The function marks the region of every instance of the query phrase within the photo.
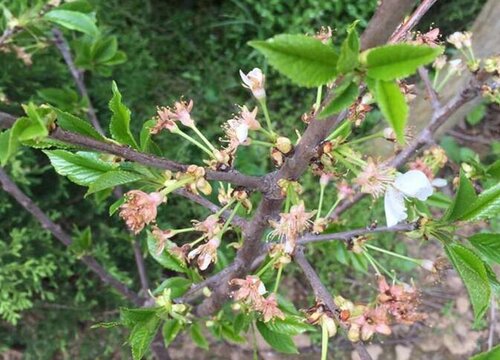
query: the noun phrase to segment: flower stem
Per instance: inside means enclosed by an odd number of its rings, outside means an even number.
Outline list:
[[[320,108],[321,104],[322,96],[322,86],[320,86],[317,88],[317,92],[316,101],[314,107],[315,108],[315,112],[318,112]]]
[[[276,280],[273,293],[277,293],[279,286],[283,269],[283,264],[281,264],[278,269],[277,277]]]
[[[320,217],[323,203],[324,197],[324,191],[326,186],[324,185],[320,185],[320,196],[319,200],[318,209],[316,216],[316,220],[318,220]]]
[[[329,341],[328,333],[328,329],[325,321],[323,321],[321,326],[322,328],[322,335],[321,360],[327,360],[328,350],[328,339]]]
[[[273,147],[274,145],[273,143],[269,142],[261,141],[252,139],[251,141],[251,145],[252,144],[260,145],[268,147]]]
[[[259,101],[259,102],[261,106],[264,113],[265,118],[268,130],[273,139],[275,139],[275,136],[272,127],[272,125],[269,113],[268,111],[266,99],[265,98],[260,100]]]
[[[341,198],[339,197],[332,206],[329,210],[325,217],[325,218],[329,218],[333,212],[340,202],[341,200]]]
[[[437,93],[438,92],[439,92],[446,83],[455,72],[453,71],[449,71],[449,69],[446,75],[442,81],[435,87]]]
[[[192,249],[192,247],[193,247],[200,242],[206,237],[206,235],[202,235],[202,236],[198,238],[192,242],[190,244]]]
[[[224,224],[224,225],[220,233],[220,238],[223,235],[229,226],[232,220],[236,214],[241,204],[241,203],[238,202],[229,216]]]
[[[407,261],[415,263],[419,265],[423,262],[422,261],[417,259],[412,258],[383,249],[369,244],[365,244],[365,247],[393,256]]]
[[[363,255],[365,256],[372,266],[373,267],[375,271],[378,276],[381,276],[381,274],[373,258],[369,255],[367,251],[363,251]]]
[[[435,71],[433,80],[432,85],[433,88],[436,89],[437,81],[439,77],[440,71],[441,70],[436,69],[436,71]]]
[[[350,141],[347,144],[349,145],[366,141],[371,139],[383,137],[383,132],[378,132],[376,133]],[[345,144],[341,145],[342,146]]]
[[[326,139],[328,141],[333,139],[339,135],[345,128],[350,126],[351,124],[352,123],[348,120],[345,120],[341,126],[340,126],[331,133]]]
[[[193,125],[191,128],[200,138],[208,147],[211,151],[215,151],[216,150],[215,148],[210,142],[201,132],[196,126],[197,125]]]
[[[219,209],[215,214],[218,218],[224,211],[225,211],[233,204],[235,200],[233,199],[231,199],[228,203]]]
[[[207,148],[199,142],[188,135],[181,130],[179,129],[174,130],[176,131],[171,131],[174,133],[179,135],[193,144],[202,150],[206,153],[212,158],[214,157],[213,153]]]
[[[263,274],[272,266],[274,265],[276,261],[275,259],[271,259],[268,263],[261,268],[257,273],[256,276],[260,277]]]
[[[176,234],[188,232],[194,231],[194,227],[191,227],[189,228],[175,229],[174,231]]]

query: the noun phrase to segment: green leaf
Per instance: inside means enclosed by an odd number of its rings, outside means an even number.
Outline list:
[[[329,104],[328,103],[319,115],[317,119],[323,119],[333,114],[338,113],[347,108],[356,100],[359,94],[359,87],[356,81],[351,81],[347,83],[347,86],[341,86],[334,90],[334,94],[332,99]]]
[[[122,97],[117,87],[116,82],[113,82],[112,85],[113,96],[109,103],[109,107],[113,114],[111,120],[110,127],[110,131],[114,139],[120,142],[131,146],[137,149],[138,146],[130,130],[130,117],[131,113],[129,109],[122,103]]]
[[[57,118],[57,125],[65,130],[83,135],[97,140],[104,141],[105,137],[103,136],[96,130],[86,121],[79,118],[69,113],[60,110],[56,108],[51,108],[55,111]]]
[[[138,323],[145,322],[156,316],[157,308],[120,308],[120,319],[124,326],[132,328]]]
[[[493,347],[490,351],[481,353],[474,356],[469,359],[472,360],[496,360],[500,359],[500,345],[496,345],[498,346]]]
[[[489,283],[492,290],[494,294],[498,297],[500,297],[500,283],[497,279],[496,273],[493,270],[489,264],[485,263],[483,263],[485,267],[488,278]]]
[[[296,316],[288,316],[283,320],[277,318],[265,324],[272,331],[282,334],[293,336],[300,334],[307,331],[313,331],[316,329],[309,324],[306,323],[303,318]]]
[[[24,109],[27,115],[28,121],[23,129],[18,134],[18,140],[22,142],[23,141],[46,137],[48,135],[48,131],[47,126],[41,116],[37,110],[36,106],[30,102],[27,106],[23,106]]]
[[[132,355],[134,360],[140,360],[144,355],[149,348],[157,332],[160,325],[161,319],[155,314],[148,319],[144,321],[139,322],[133,327],[128,339],[130,345],[132,350]]]
[[[451,262],[463,281],[468,291],[474,312],[476,321],[482,318],[488,308],[491,294],[491,289],[486,269],[481,259],[473,252],[467,248],[457,243],[453,243],[444,247]]]
[[[167,347],[174,341],[176,337],[182,329],[183,325],[182,324],[179,320],[175,319],[169,319],[165,321],[165,322],[162,329],[163,339],[164,337],[165,346]]]
[[[326,84],[334,79],[337,74],[336,65],[338,59],[338,55],[330,46],[323,44],[320,40],[304,35],[298,35],[282,34],[269,39],[265,41],[250,41],[249,45],[253,47],[265,55],[271,65],[284,75],[291,79],[296,84],[307,87],[315,87]]]
[[[72,237],[73,241],[70,246],[69,249],[74,252],[79,256],[81,256],[88,252],[92,245],[92,235],[91,230],[88,225],[84,230],[76,234]]]
[[[57,7],[58,10],[68,10],[77,11],[83,13],[90,13],[94,10],[93,9],[92,5],[87,1],[83,0],[75,0],[70,2],[66,2],[62,4]]]
[[[239,313],[235,318],[233,324],[233,326],[235,333],[239,334],[242,330],[247,330],[251,320],[249,315],[243,313]]]
[[[374,79],[386,81],[392,80],[409,76],[416,72],[417,68],[432,62],[436,57],[443,53],[443,48],[439,47],[432,47],[424,45],[396,44],[378,47],[369,50],[361,56],[366,58],[367,75]]]
[[[481,193],[472,204],[469,202],[465,212],[460,216],[459,220],[470,221],[474,221],[478,220],[491,218],[496,217],[500,214],[500,183],[497,182],[494,186],[491,187]]]
[[[476,125],[482,120],[486,113],[486,105],[483,103],[481,103],[476,106],[467,114],[466,119],[469,124],[473,126]]]
[[[463,171],[460,172],[458,189],[455,197],[451,205],[448,210],[444,215],[443,220],[451,222],[461,218],[468,210],[471,204],[474,203],[477,198],[476,193],[472,184]]]
[[[156,143],[152,140],[150,130],[156,123],[156,120],[152,119],[145,122],[142,127],[140,134],[140,150],[144,152],[153,153],[151,154],[161,155],[161,150]]]
[[[345,74],[355,69],[359,62],[360,41],[359,36],[356,30],[356,26],[360,20],[355,20],[348,28],[347,33],[347,37],[342,44],[339,57],[337,64],[337,69],[340,74]]]
[[[98,30],[95,24],[94,20],[90,15],[75,11],[67,10],[60,10],[57,9],[50,11],[44,15],[44,19],[54,23],[62,26],[70,30],[78,31],[89,35],[93,37],[98,35]]]
[[[104,62],[103,65],[109,66],[113,66],[121,64],[127,61],[127,57],[126,53],[120,50],[118,50],[112,58]]]
[[[488,166],[486,170],[487,174],[495,179],[500,180],[500,160],[497,160],[492,164]]]
[[[182,260],[173,255],[168,252],[168,242],[165,250],[161,254],[157,255],[157,245],[156,241],[149,231],[147,237],[148,250],[151,256],[159,263],[164,267],[171,270],[178,272],[184,273],[188,270],[186,266],[182,261]]]
[[[480,233],[472,236],[468,239],[471,244],[484,256],[488,259],[500,265],[500,233]]]
[[[47,88],[36,91],[38,95],[45,101],[55,106],[69,110],[76,106],[78,102],[78,95],[75,90],[70,89],[62,88]]]
[[[92,60],[96,63],[104,63],[112,59],[116,54],[118,50],[118,45],[117,40],[115,36],[106,37],[98,39],[92,44],[91,49],[91,56]]]
[[[378,80],[372,83],[368,82],[367,83],[382,113],[393,129],[400,143],[404,143],[404,131],[409,112],[409,109],[404,96],[399,87],[395,82],[390,82]]]
[[[107,172],[113,170],[116,165],[105,162],[99,159],[97,153],[83,152],[74,153],[64,150],[45,150],[44,152],[49,158],[54,169],[61,175],[66,176],[72,181],[79,185],[85,186],[89,186],[102,175]]]
[[[201,327],[198,323],[193,323],[193,324],[190,329],[190,333],[191,337],[196,345],[201,348],[205,350],[209,350],[209,346],[208,342],[202,332]]]
[[[265,323],[258,321],[256,325],[259,332],[267,343],[274,349],[280,352],[288,354],[297,354],[299,353],[294,343],[292,338],[288,335],[278,333],[273,331],[267,327]]]
[[[112,170],[101,175],[90,185],[85,197],[96,192],[106,189],[129,183],[137,181],[143,179],[143,175],[135,173],[121,170]]]
[[[237,334],[234,328],[226,323],[223,323],[221,327],[221,334],[224,339],[230,342],[237,344],[242,344],[246,342],[248,340],[238,334]]]
[[[112,216],[120,207],[120,206],[124,204],[126,200],[125,196],[122,196],[111,205],[110,204],[109,211],[109,216]]]
[[[166,289],[171,289],[171,298],[173,299],[177,298],[181,296],[190,288],[192,283],[189,279],[181,277],[172,277],[165,280],[153,291],[153,295],[158,295],[162,293]]]

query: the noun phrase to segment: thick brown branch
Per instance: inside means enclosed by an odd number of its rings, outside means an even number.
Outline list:
[[[0,181],[2,188],[18,202],[22,207],[33,215],[42,226],[42,227],[51,232],[53,236],[66,246],[70,246],[72,242],[71,236],[64,232],[61,227],[52,221],[30,198],[26,196],[8,176],[2,168],[0,168]],[[90,256],[84,256],[79,259],[104,282],[112,287],[130,301],[135,304],[140,306],[143,302],[141,298],[124,284],[115,278],[104,268],[98,263],[96,259]]]
[[[347,241],[354,237],[362,235],[384,232],[390,232],[411,231],[415,229],[415,224],[400,224],[390,227],[380,227],[372,229],[368,228],[364,228],[358,229],[335,233],[316,235],[309,234],[302,237],[298,240],[298,244],[302,245],[310,243],[325,241],[331,241],[336,240]]]
[[[333,298],[328,289],[324,286],[316,272],[312,267],[305,257],[303,247],[298,246],[294,255],[294,260],[302,270],[318,301],[322,302],[334,315],[339,325],[346,331],[348,330],[346,325],[340,320],[339,316],[340,310],[335,303]],[[371,357],[364,346],[360,341],[353,344],[361,360],[371,360]]]
[[[83,72],[78,69],[75,65],[71,53],[70,49],[62,33],[59,29],[55,28],[52,31],[54,39],[54,44],[58,49],[62,56],[71,74],[80,94],[87,104],[87,113],[88,117],[92,124],[96,129],[99,133],[104,134],[105,133],[97,117],[96,112],[89,97],[88,92],[83,79]]]

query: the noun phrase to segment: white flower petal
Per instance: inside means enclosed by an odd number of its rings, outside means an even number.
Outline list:
[[[417,200],[425,201],[428,197],[432,195],[433,191],[432,185],[426,175],[422,171],[416,170],[410,170],[404,174],[398,175],[395,180],[394,187],[400,191],[405,195],[409,197],[413,197],[419,199]]]
[[[447,185],[447,180],[442,178],[434,178],[431,183],[433,187],[443,187]]]
[[[239,73],[241,78],[243,82],[246,87],[250,87],[252,83],[251,81],[245,73],[240,69]]]
[[[239,123],[235,130],[237,138],[239,142],[240,143],[244,143],[247,139],[248,135],[248,131],[249,129],[247,125],[243,123]]]
[[[397,224],[401,221],[407,219],[407,214],[403,194],[393,187],[389,187],[385,193],[384,202],[385,211],[387,226],[389,227],[393,226]]]

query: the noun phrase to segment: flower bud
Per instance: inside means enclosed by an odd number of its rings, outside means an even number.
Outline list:
[[[425,259],[427,260],[423,260],[420,265],[421,267],[429,271],[434,273],[437,272],[433,261],[429,260]]]
[[[202,290],[203,295],[208,298],[209,297],[210,297],[212,293],[210,289],[208,287],[204,287]]]
[[[284,156],[282,152],[277,149],[278,148],[273,147],[272,149],[271,147],[271,158],[273,162],[276,167],[280,167],[283,165],[284,161]]]
[[[347,337],[352,342],[358,342],[360,339],[360,326],[356,324],[352,324],[350,328],[349,329]]]
[[[334,320],[330,317],[326,315],[323,315],[321,319],[322,325],[322,326],[326,326],[328,334],[328,337],[332,337],[336,335],[337,331],[337,326]]]
[[[276,148],[284,154],[288,154],[292,149],[293,147],[291,142],[290,139],[289,139],[285,137],[278,137],[275,144]]]

